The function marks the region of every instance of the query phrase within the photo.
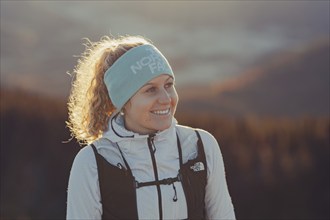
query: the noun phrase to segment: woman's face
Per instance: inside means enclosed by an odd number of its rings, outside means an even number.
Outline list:
[[[164,130],[170,127],[172,122],[172,119],[174,115],[178,101],[178,96],[174,86],[174,81],[172,77],[164,74],[157,77],[151,80],[142,87],[130,100],[124,107],[125,119],[125,126],[127,129],[140,134],[148,134],[153,133]]]

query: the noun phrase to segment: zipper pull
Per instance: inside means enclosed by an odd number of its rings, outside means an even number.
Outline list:
[[[153,132],[151,135],[150,133],[148,138],[152,143],[154,140],[155,135],[156,136]]]
[[[172,182],[172,185],[174,190],[174,194],[173,201],[176,202],[177,202],[178,198],[177,197],[177,193],[176,188],[174,184],[174,182]]]
[[[148,141],[149,146],[153,147],[152,148],[152,152],[155,153],[156,151],[155,145],[154,144],[154,140],[155,134],[149,134]]]

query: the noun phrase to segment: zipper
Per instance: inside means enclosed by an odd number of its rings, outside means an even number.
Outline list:
[[[159,180],[158,174],[157,165],[155,157],[155,153],[156,149],[154,145],[154,140],[155,134],[150,134],[147,141],[148,142],[148,146],[152,161],[154,174],[155,180],[156,181],[158,182]],[[158,197],[159,215],[159,219],[161,220],[163,219],[162,206],[162,199],[160,186],[159,182],[157,185],[156,183]]]

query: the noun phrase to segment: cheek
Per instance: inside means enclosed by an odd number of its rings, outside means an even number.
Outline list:
[[[171,95],[171,102],[172,106],[176,107],[177,103],[178,103],[179,99],[178,95],[175,89],[174,89]]]
[[[141,99],[135,100],[134,104],[134,108],[132,113],[136,115],[136,117],[142,118],[143,115],[148,115],[149,112],[153,104],[153,101],[147,98],[145,98]]]

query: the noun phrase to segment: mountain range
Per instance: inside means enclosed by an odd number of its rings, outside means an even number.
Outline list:
[[[274,55],[263,60],[246,70],[246,72],[238,77],[224,82],[215,81],[207,85],[191,86],[182,88],[178,91],[181,98],[181,102],[177,111],[186,112],[195,112],[202,111],[239,116],[247,115],[264,116],[294,117],[297,116],[319,116],[317,117],[329,116],[329,54],[330,48],[329,39],[318,42],[306,48],[290,53]]]

